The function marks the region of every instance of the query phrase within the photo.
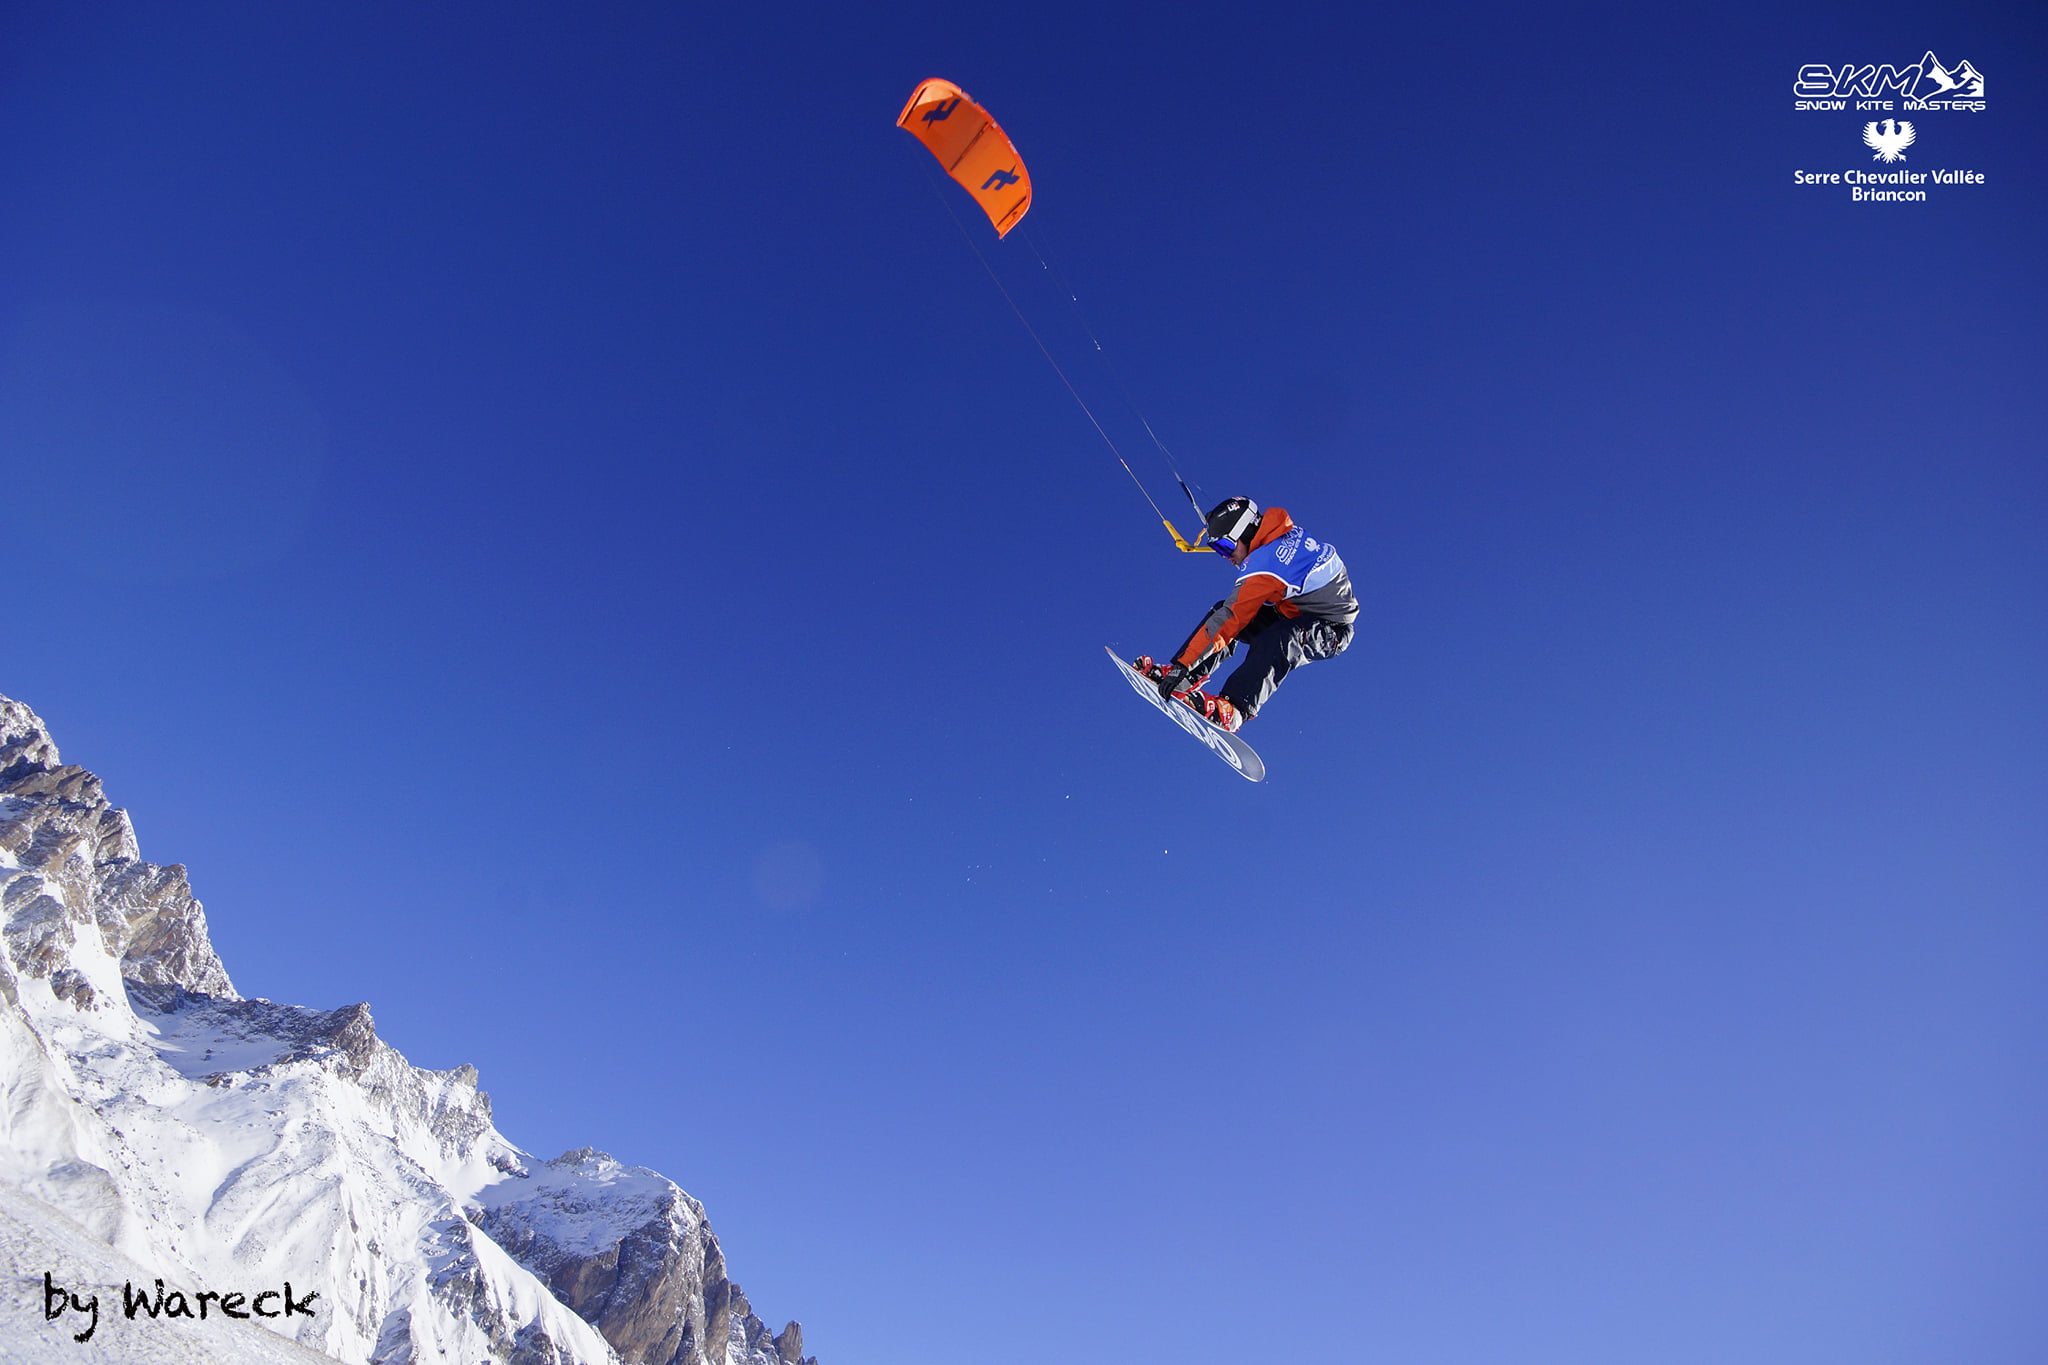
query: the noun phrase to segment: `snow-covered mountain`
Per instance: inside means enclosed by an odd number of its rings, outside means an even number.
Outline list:
[[[63,763],[43,724],[26,705],[0,697],[0,1309],[0,1361],[302,1361],[677,1365],[805,1365],[798,1323],[772,1335],[731,1280],[702,1206],[666,1178],[587,1148],[538,1161],[500,1135],[474,1067],[424,1071],[378,1038],[366,1004],[325,1011],[240,997],[214,950],[184,868],[143,862],[127,812],[109,805],[94,774]]]

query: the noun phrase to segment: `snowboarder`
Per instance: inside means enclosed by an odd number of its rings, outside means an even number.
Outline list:
[[[1256,715],[1294,666],[1337,656],[1350,644],[1358,609],[1346,568],[1333,547],[1308,535],[1279,507],[1263,512],[1247,497],[1232,497],[1207,514],[1207,543],[1239,570],[1234,592],[1211,609],[1178,653],[1162,665],[1143,655],[1133,665],[1156,683],[1162,698],[1183,700],[1210,721],[1231,732]],[[1243,640],[1247,654],[1214,697],[1200,690],[1202,684]]]

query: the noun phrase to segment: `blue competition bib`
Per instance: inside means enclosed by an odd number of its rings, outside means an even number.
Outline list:
[[[1297,526],[1279,538],[1253,551],[1241,566],[1238,581],[1257,574],[1266,574],[1279,578],[1285,585],[1285,597],[1290,598],[1314,591],[1328,583],[1346,570],[1334,547],[1315,539]]]

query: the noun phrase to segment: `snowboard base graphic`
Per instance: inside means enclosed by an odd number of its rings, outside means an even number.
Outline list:
[[[1106,646],[1106,651],[1135,691],[1183,729],[1203,743],[1248,780],[1255,782],[1262,781],[1266,773],[1263,762],[1251,747],[1237,736],[1208,721],[1184,703],[1162,699],[1155,685],[1119,656],[1114,649]]]

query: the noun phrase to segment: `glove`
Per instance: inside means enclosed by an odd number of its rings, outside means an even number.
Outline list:
[[[1158,676],[1157,687],[1162,700],[1172,701],[1174,692],[1185,689],[1189,671],[1187,666],[1176,661],[1164,667]]]

